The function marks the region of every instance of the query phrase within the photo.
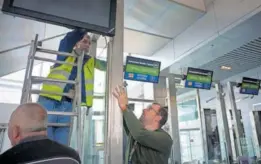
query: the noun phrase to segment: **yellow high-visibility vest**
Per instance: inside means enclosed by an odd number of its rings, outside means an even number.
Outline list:
[[[81,95],[85,93],[85,100],[82,100],[82,104],[80,105],[91,107],[93,103],[93,98],[94,78],[94,58],[90,57],[86,63],[85,62],[82,70],[84,73],[84,80],[85,84],[83,84],[85,89],[85,92],[82,91]],[[65,80],[69,80],[69,78],[72,72],[73,66],[74,65],[66,64],[61,64],[61,65],[51,69],[49,74],[48,74],[47,78],[54,79]],[[59,93],[64,93],[64,90],[66,86],[66,83],[47,82],[43,82],[42,89],[42,91],[54,92]],[[39,95],[53,99],[59,101],[63,100],[61,95],[56,95],[50,94],[42,93]],[[73,57],[67,57],[65,61],[67,63],[75,63],[75,58]]]

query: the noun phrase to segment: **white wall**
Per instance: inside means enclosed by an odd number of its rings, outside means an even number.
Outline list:
[[[16,108],[19,105],[17,104],[10,104],[0,103],[0,108],[1,112],[0,117],[0,122],[2,123],[6,123],[6,125],[9,121],[9,119],[12,113]],[[1,153],[5,151],[11,147],[11,145],[8,137],[7,130],[6,130],[4,138],[2,150],[0,150],[0,154]]]

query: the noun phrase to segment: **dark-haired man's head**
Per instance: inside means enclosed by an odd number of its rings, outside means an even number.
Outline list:
[[[153,104],[148,106],[147,108],[143,109],[143,112],[141,116],[140,120],[143,124],[145,129],[146,128],[148,130],[155,130],[162,127],[167,122],[168,116],[168,112],[166,107],[162,107],[161,105],[157,103],[153,103]]]

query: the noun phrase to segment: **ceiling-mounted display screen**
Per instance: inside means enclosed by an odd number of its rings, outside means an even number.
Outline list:
[[[124,76],[124,79],[129,80],[139,81],[143,82],[158,83],[159,79],[160,70],[161,62],[144,59],[127,56]]]
[[[260,87],[260,81],[259,79],[255,79],[251,78],[243,77],[240,89],[240,93],[243,94],[245,94],[258,95]]]
[[[35,19],[39,21],[46,22],[63,26],[71,28],[83,28],[96,33],[110,36],[114,36],[115,32],[116,6],[116,0],[4,0],[4,3],[2,9],[3,12],[13,14],[17,16],[25,17],[31,19]]]
[[[186,78],[185,87],[190,88],[207,89],[209,90],[211,88],[213,73],[213,71],[200,69],[196,68],[193,68],[189,67],[187,73]]]

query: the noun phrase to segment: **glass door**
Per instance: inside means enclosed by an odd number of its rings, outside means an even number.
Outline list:
[[[204,154],[202,141],[201,125],[196,98],[196,97],[195,93],[193,96],[183,97],[182,96],[178,97],[177,106],[178,112],[179,126],[180,138],[181,158],[182,162],[203,162],[204,160]]]
[[[192,129],[190,130],[181,130],[180,133],[180,140],[181,148],[182,162],[198,162],[201,160],[203,160],[202,141],[201,137],[201,133],[199,129]]]
[[[222,161],[221,155],[221,151],[219,135],[217,118],[216,114],[216,110],[206,109],[204,109],[205,126],[206,132],[207,145],[208,153],[208,162],[211,163],[217,163]]]

